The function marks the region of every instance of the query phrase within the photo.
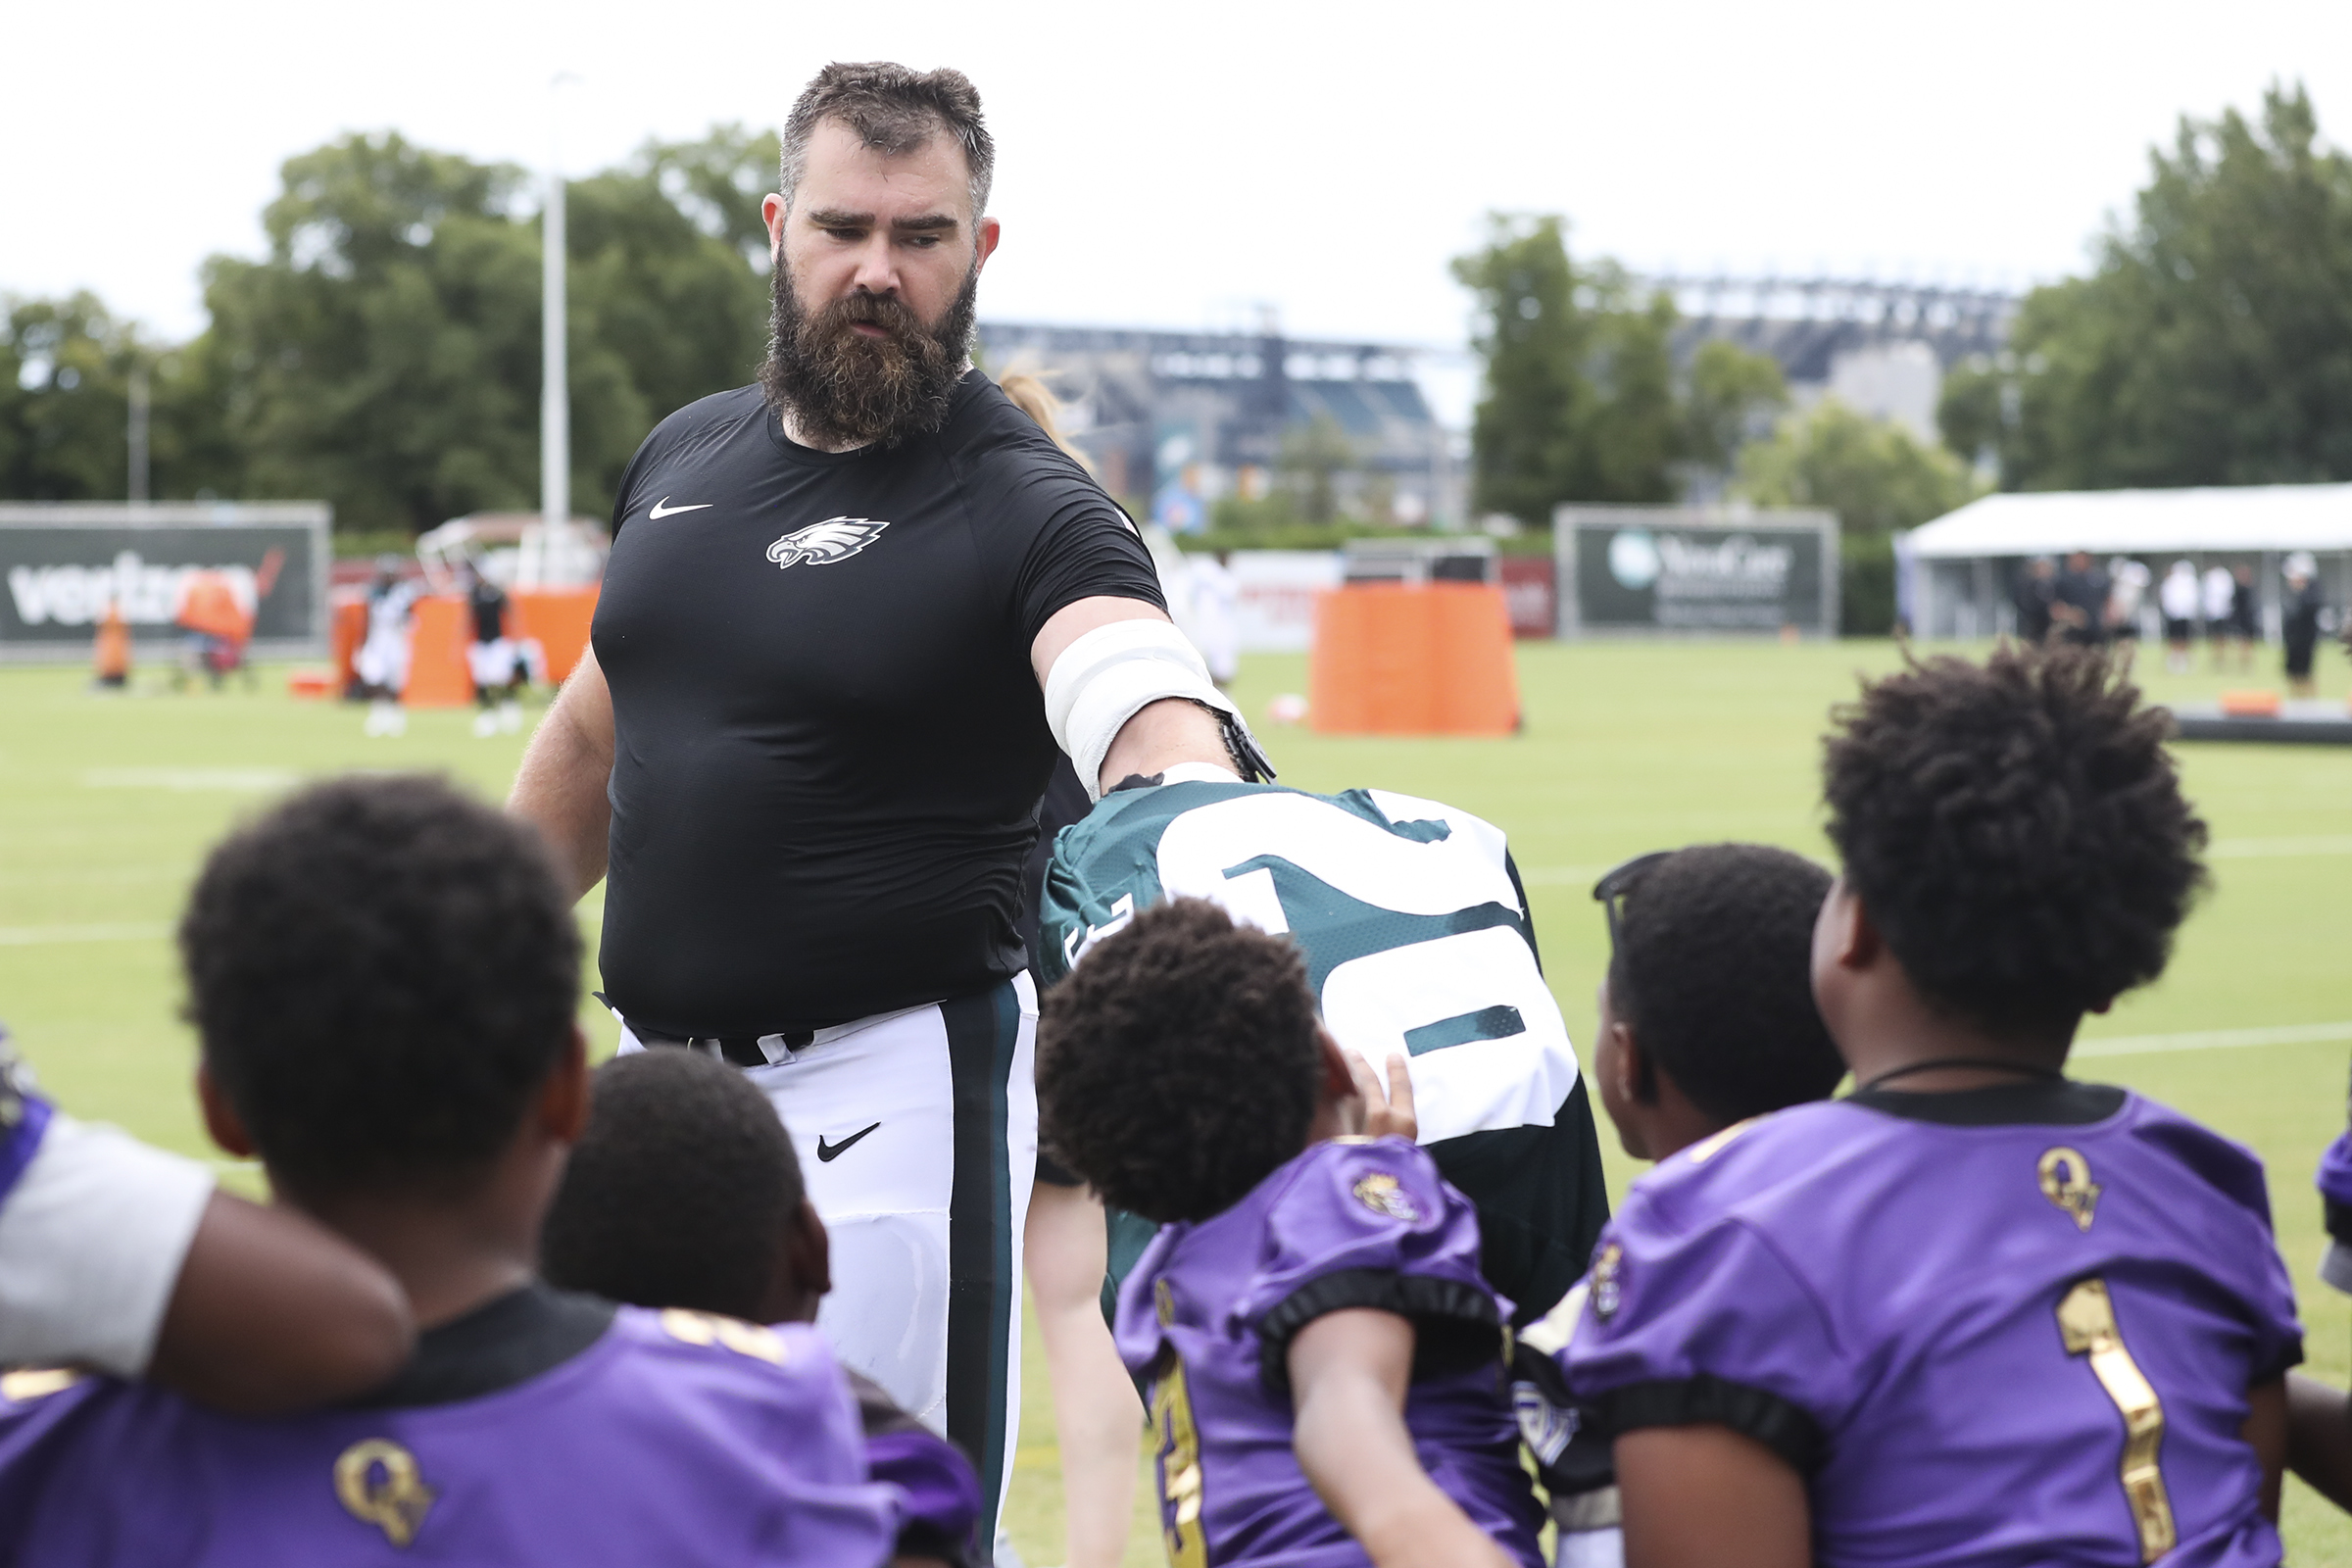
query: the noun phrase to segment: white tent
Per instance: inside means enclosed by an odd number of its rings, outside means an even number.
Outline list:
[[[2010,588],[2026,560],[2085,550],[2103,564],[2119,557],[2142,560],[2159,578],[2175,559],[2190,559],[2201,570],[2211,564],[2254,566],[2267,636],[2277,636],[2280,562],[2289,552],[2308,551],[2320,562],[2321,581],[2331,602],[2342,605],[2352,585],[2352,483],[2082,492],[2016,493],[1987,496],[1915,529],[1899,541],[1897,554],[1908,563],[1908,606],[1915,632],[1922,637],[1978,636],[2014,629]]]

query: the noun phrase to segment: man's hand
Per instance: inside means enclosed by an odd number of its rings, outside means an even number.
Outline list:
[[[608,791],[614,754],[614,723],[609,687],[591,648],[587,649],[531,737],[508,803],[508,811],[535,824],[546,838],[566,880],[566,891],[574,900],[585,895],[605,874],[610,846],[611,808]]]
[[[1217,716],[1193,702],[1171,698],[1151,703],[1130,717],[1106,751],[1093,793],[1101,793],[1130,775],[1152,776],[1181,763],[1198,762],[1233,771],[1234,762]],[[1105,625],[1128,620],[1169,621],[1164,612],[1146,601],[1108,596],[1097,596],[1075,601],[1051,616],[1032,644],[1032,666],[1042,689],[1058,658],[1083,635]]]

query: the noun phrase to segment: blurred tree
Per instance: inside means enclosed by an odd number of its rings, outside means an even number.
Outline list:
[[[1697,346],[1688,373],[1684,410],[1684,459],[1694,468],[1709,475],[1729,473],[1746,443],[1767,436],[1789,402],[1787,384],[1778,363],[1769,356],[1749,352],[1722,339],[1710,339]]]
[[[1776,364],[1726,343],[1703,344],[1687,373],[1678,377],[1670,349],[1677,314],[1671,298],[1660,292],[1644,297],[1620,266],[1604,261],[1580,268],[1569,260],[1558,217],[1513,218],[1496,215],[1484,250],[1453,262],[1454,275],[1477,299],[1478,323],[1473,344],[1486,360],[1485,390],[1473,420],[1473,509],[1505,513],[1537,528],[1548,528],[1553,507],[1565,501],[1654,502],[1674,499],[1692,473],[1723,473],[1738,447],[1785,404],[1786,392]]]
[[[126,425],[128,373],[137,348],[128,328],[113,319],[96,296],[83,292],[59,300],[10,300],[6,303],[6,337],[0,340],[0,497],[32,500],[121,499],[126,494]]]
[[[1336,419],[1327,413],[1319,413],[1311,423],[1292,426],[1284,432],[1277,466],[1277,477],[1297,518],[1310,524],[1327,524],[1339,517],[1339,476],[1354,468],[1360,456]]]
[[[150,496],[154,499],[184,499],[233,488],[238,467],[202,357],[184,350],[159,350],[141,340],[134,324],[116,319],[96,297],[84,291],[61,300],[0,300],[5,331],[0,333],[0,498],[44,500],[121,500],[128,494],[127,418],[130,380],[135,369],[146,372],[150,389]]]
[[[2034,290],[2023,304],[2006,355],[1959,369],[1945,383],[1938,418],[1949,445],[1995,467],[2004,487],[2037,489],[2352,480],[2352,158],[2323,147],[2308,93],[2273,86],[2255,122],[2230,110],[2212,122],[2182,118],[2172,150],[2152,149],[2150,181],[2137,195],[2132,222],[2111,226],[2092,275]]]
[[[417,148],[390,133],[353,136],[288,162],[282,195],[266,211],[267,260],[215,257],[206,269],[213,327],[196,358],[224,396],[250,495],[323,497],[335,503],[339,526],[418,530],[468,511],[532,508],[539,490],[540,269],[536,207],[524,172]],[[573,182],[567,190],[572,488],[577,511],[603,513],[631,454],[653,424],[681,405],[755,377],[765,336],[764,246],[754,270],[736,211],[719,198],[750,183],[763,157],[759,138],[725,128],[700,143],[645,147],[627,166]]]
[[[338,525],[357,530],[425,527],[473,510],[528,507],[536,496],[539,267],[534,237],[514,212],[524,196],[524,172],[414,147],[398,134],[355,135],[286,162],[282,193],[264,213],[270,255],[260,262],[216,255],[205,266],[212,353],[226,372],[230,427],[246,455],[249,491],[256,496],[325,498],[334,504]]]
[[[1473,415],[1471,509],[1508,514],[1533,526],[1547,526],[1553,506],[1575,496],[1580,477],[1576,435],[1593,394],[1582,370],[1590,333],[1573,301],[1577,280],[1569,262],[1558,217],[1521,220],[1493,216],[1486,249],[1452,262],[1454,276],[1476,297],[1479,321],[1472,342],[1486,362],[1485,392]]]
[[[1894,617],[1892,536],[1957,508],[1978,495],[1982,488],[1960,461],[1943,448],[1922,443],[1894,421],[1869,417],[1829,397],[1805,412],[1786,417],[1771,440],[1750,444],[1740,453],[1734,493],[1759,506],[1815,507],[1835,513],[1840,524],[1841,630],[1848,634],[1884,635],[1892,629]]]
[[[769,240],[760,208],[764,195],[777,189],[781,142],[774,130],[751,130],[736,122],[716,125],[701,140],[671,144],[650,143],[639,153],[637,167],[655,177],[663,195],[703,232],[736,247],[762,274],[768,270]]]

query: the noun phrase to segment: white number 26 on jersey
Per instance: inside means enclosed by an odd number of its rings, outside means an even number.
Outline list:
[[[1341,1044],[1379,1067],[1392,1054],[1408,1054],[1424,1143],[1476,1131],[1548,1124],[1576,1082],[1577,1064],[1562,1017],[1541,974],[1531,946],[1503,914],[1525,916],[1506,867],[1503,835],[1480,818],[1437,803],[1379,791],[1368,792],[1393,823],[1444,823],[1444,835],[1401,835],[1312,796],[1269,790],[1185,810],[1167,825],[1157,845],[1157,869],[1165,896],[1208,898],[1240,920],[1272,932],[1293,932],[1324,970],[1321,1001],[1326,1025]],[[1434,915],[1472,924],[1494,906],[1495,923],[1424,937]]]

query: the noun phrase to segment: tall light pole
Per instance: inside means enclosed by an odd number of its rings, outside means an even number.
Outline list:
[[[561,72],[550,82],[549,156],[543,211],[543,385],[542,408],[542,520],[551,527],[566,523],[570,514],[568,437],[565,187],[561,149],[560,93],[563,86],[579,78]]]

